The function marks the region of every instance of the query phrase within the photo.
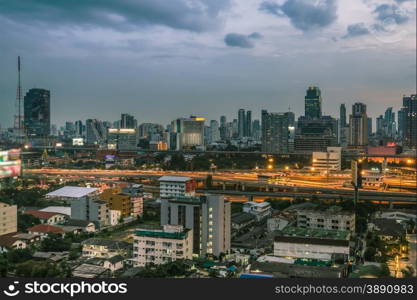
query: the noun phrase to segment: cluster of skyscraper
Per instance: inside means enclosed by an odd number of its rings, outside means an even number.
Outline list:
[[[36,88],[28,91],[24,98],[24,128],[27,138],[37,141],[53,136],[58,136],[64,141],[71,142],[75,145],[97,145],[118,150],[135,150],[139,148],[147,148],[155,150],[170,150],[191,149],[204,150],[210,147],[225,148],[231,145],[241,148],[255,148],[261,145],[260,150],[273,153],[310,153],[316,151],[326,151],[327,147],[340,146],[355,149],[360,149],[368,145],[377,146],[395,142],[405,147],[414,148],[417,143],[417,95],[403,96],[403,106],[398,112],[397,121],[392,107],[387,108],[384,114],[376,118],[376,132],[372,130],[372,118],[368,117],[366,104],[357,102],[352,105],[352,112],[347,116],[346,104],[341,104],[339,120],[322,114],[322,91],[318,87],[312,86],[307,89],[305,99],[305,113],[296,120],[293,112],[275,113],[261,110],[261,121],[252,119],[252,110],[238,109],[237,118],[228,123],[226,116],[220,116],[220,123],[216,120],[211,120],[207,126],[204,117],[191,116],[187,118],[178,118],[165,128],[161,125],[152,123],[143,123],[139,125],[135,117],[129,114],[122,114],[120,120],[112,123],[95,119],[87,119],[84,125],[81,120],[66,123],[60,131],[53,125],[51,130],[50,107],[50,91]]]

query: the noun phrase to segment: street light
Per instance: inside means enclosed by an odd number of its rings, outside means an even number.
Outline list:
[[[285,170],[289,170],[289,166],[285,166]]]
[[[267,167],[268,169],[272,169],[273,167],[270,163]]]

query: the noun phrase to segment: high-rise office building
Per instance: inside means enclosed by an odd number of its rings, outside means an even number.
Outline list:
[[[349,146],[364,146],[368,145],[368,118],[366,112],[366,105],[362,103],[356,102],[352,107],[352,114],[350,115],[349,128]]]
[[[318,87],[310,86],[307,90],[305,98],[305,117],[309,119],[317,119],[321,118],[322,114],[322,106],[321,108],[322,102],[321,91]]]
[[[40,137],[46,137],[50,135],[51,126],[50,115],[50,90],[34,88],[28,91],[24,98],[24,125],[27,135],[31,136]]]
[[[244,136],[248,137],[252,137],[252,113],[251,111],[247,111],[246,113],[245,130]]]
[[[94,145],[95,144],[99,145],[105,143],[107,136],[107,130],[102,121],[95,119],[87,119],[86,122],[86,143],[90,145]]]
[[[121,128],[135,128],[137,127],[137,123],[136,119],[132,115],[125,113],[126,114],[121,114],[120,127]]]
[[[244,109],[239,109],[238,114],[238,134],[239,138],[241,138],[245,136],[246,126],[246,114]]]
[[[220,139],[224,141],[225,140],[227,140],[227,121],[226,116],[221,116],[220,119],[220,126],[219,131],[220,135]]]
[[[367,121],[368,123],[367,127],[368,126],[367,130],[368,128],[368,139],[371,138],[371,137],[373,133],[372,118],[373,117],[368,117]]]
[[[83,124],[81,120],[77,120],[79,121],[75,121],[75,136],[78,137],[82,137],[84,135],[83,128]]]
[[[407,113],[406,108],[402,107],[398,112],[398,137],[401,141],[402,140],[404,139],[406,124],[406,119]]]
[[[209,134],[209,142],[212,143],[220,140],[220,135],[219,124],[217,120],[212,120],[210,121]]]
[[[170,149],[177,150],[188,148],[203,146],[204,144],[204,130],[205,118],[200,117],[190,116],[190,118],[180,118],[176,120],[172,121],[171,125],[170,140]]]
[[[390,107],[386,109],[384,116],[384,134],[386,137],[393,138],[396,134],[395,130],[396,126],[395,119],[395,114],[392,107]]]
[[[261,139],[262,134],[261,129],[260,120],[257,119],[253,121],[252,132],[252,136],[255,141],[260,141]]]
[[[329,116],[323,116],[318,119],[312,119],[301,116],[298,120],[295,136],[294,143],[294,148],[295,152],[302,153],[323,152],[327,151],[327,147],[337,146],[338,137],[337,120]]]
[[[262,120],[262,152],[281,153],[288,153],[289,149],[288,147],[289,133],[289,121],[287,113],[268,113],[267,110],[262,110],[261,114]]]
[[[138,144],[138,138],[137,129],[131,128],[107,128],[107,145],[108,149],[117,150],[122,150],[126,151],[131,150],[137,150]]]
[[[378,137],[383,137],[384,135],[384,118],[381,114],[376,120],[376,133]]]
[[[231,229],[231,225],[230,212],[231,206],[230,202],[225,200],[223,196],[213,195],[207,195],[198,197],[178,197],[165,199],[161,199],[161,225],[181,225],[185,228],[191,229],[193,233],[193,253],[201,256],[210,255],[218,256],[222,253],[226,253],[230,251]]]
[[[340,109],[339,124],[339,128],[342,128],[347,126],[346,109],[346,107],[344,103],[340,105]]]
[[[403,106],[405,110],[406,114],[405,121],[405,126],[404,135],[405,145],[411,148],[417,147],[417,95],[416,94],[412,95],[403,97]]]

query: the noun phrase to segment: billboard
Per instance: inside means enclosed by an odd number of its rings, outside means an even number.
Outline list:
[[[21,154],[20,149],[13,149],[5,151],[0,151],[0,178],[12,177],[16,177],[20,175],[21,169],[21,163],[20,156]]]

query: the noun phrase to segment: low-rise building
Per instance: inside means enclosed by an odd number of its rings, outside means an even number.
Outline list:
[[[240,231],[244,229],[249,228],[255,224],[256,220],[256,216],[252,214],[244,212],[238,212],[231,215],[231,224],[232,230],[239,232]]]
[[[376,218],[368,222],[368,230],[377,234],[379,238],[385,241],[390,242],[395,242],[400,240],[400,239],[405,237],[406,232],[404,227],[394,219],[390,219]]]
[[[83,233],[84,232],[91,233],[96,232],[96,227],[95,223],[87,220],[69,219],[65,224],[65,225],[70,226],[74,226],[82,228]]]
[[[312,207],[296,209],[297,217],[297,227],[304,228],[347,231],[355,232],[355,228],[356,218],[355,213],[352,211],[343,210],[341,207],[335,206],[330,207],[326,209],[321,209],[320,206]]]
[[[292,225],[297,222],[296,221],[296,215],[294,212],[288,211],[274,211],[271,216],[267,220],[267,228],[268,232],[272,232],[278,230],[282,230],[287,226]]]
[[[28,244],[26,240],[18,237],[19,236],[15,236],[19,233],[15,232],[14,232],[6,234],[0,236],[0,254],[8,251],[11,249],[23,249],[27,248]]]
[[[75,278],[108,278],[110,275],[110,270],[104,267],[95,265],[87,264],[82,264],[78,266],[73,270],[72,271],[72,276]]]
[[[341,231],[318,229],[306,229],[294,227],[287,227],[275,235],[274,242],[274,256],[298,259],[298,258],[328,261],[342,260],[347,261],[350,255],[350,233]]]
[[[53,212],[49,212],[38,210],[26,210],[23,214],[28,214],[33,216],[39,219],[40,220],[42,224],[46,224],[53,225],[61,224],[65,222],[67,218],[67,216],[63,214]]]
[[[267,217],[271,214],[272,211],[270,203],[266,201],[262,202],[258,202],[250,201],[243,204],[243,211],[247,213],[253,214],[256,218],[258,222],[259,221]]]
[[[88,257],[95,258],[93,257],[104,258],[109,258],[118,255],[120,255],[124,257],[128,256],[131,252],[132,248],[131,244],[123,241],[119,241],[103,239],[99,238],[91,238],[82,242],[82,257]]]
[[[312,167],[317,171],[340,171],[341,169],[342,148],[340,147],[327,147],[327,151],[325,152],[313,152],[312,155],[312,160],[313,162]]]
[[[29,228],[26,230],[31,234],[36,234],[42,237],[40,238],[42,239],[46,237],[51,233],[63,235],[65,234],[65,230],[60,227],[53,225],[44,224],[40,224]]]
[[[69,218],[71,215],[71,207],[69,206],[48,206],[48,207],[41,209],[38,210],[40,211],[47,212],[51,212],[65,215]]]
[[[192,230],[186,229],[180,225],[165,225],[157,228],[149,228],[143,227],[138,229],[135,233],[134,240],[133,261],[135,266],[144,266],[150,263],[160,264],[181,259],[192,259],[193,249]]]

